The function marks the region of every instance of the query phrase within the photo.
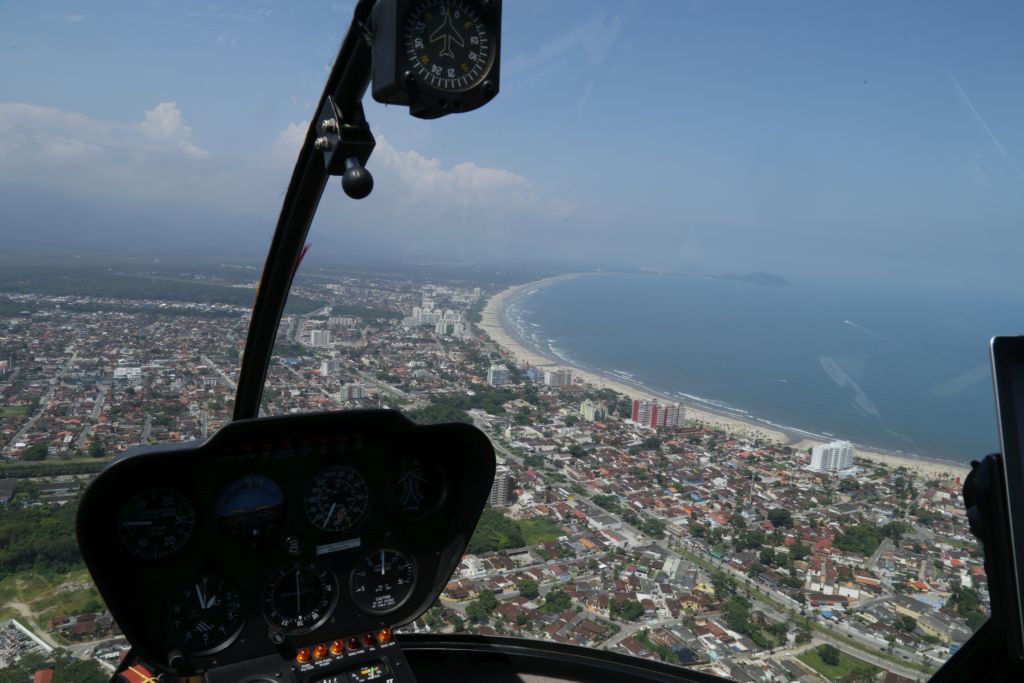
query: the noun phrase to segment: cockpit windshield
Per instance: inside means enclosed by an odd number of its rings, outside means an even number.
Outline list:
[[[320,202],[275,340],[259,408],[261,416],[390,407],[421,423],[466,422],[487,433],[500,463],[484,514],[440,600],[402,631],[499,635],[576,644],[694,668],[741,680],[891,674],[924,681],[983,625],[990,610],[981,548],[968,529],[960,490],[972,460],[999,449],[986,344],[991,335],[1021,332],[1024,117],[1024,8],[1015,3],[762,3],[515,0],[503,4],[501,94],[480,110],[427,122],[365,98],[374,137],[372,195],[354,202],[332,181]],[[0,7],[0,507],[0,682],[24,680],[46,667],[73,681],[106,680],[127,645],[86,573],[73,538],[74,511],[83,488],[105,464],[137,445],[205,440],[231,420],[255,291],[291,173],[352,14],[353,2],[197,2],[7,3]]]

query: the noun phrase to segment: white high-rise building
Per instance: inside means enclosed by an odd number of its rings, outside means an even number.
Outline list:
[[[571,386],[573,381],[573,374],[571,369],[544,370],[544,384],[553,387],[560,387]]]
[[[510,373],[507,367],[503,365],[493,365],[489,367],[487,379],[489,385],[496,386],[503,386],[509,384]]]
[[[331,335],[329,330],[312,330],[310,334],[310,345],[314,347],[325,347],[330,346],[331,340]]]
[[[834,442],[813,446],[810,467],[814,471],[844,471],[853,467],[854,450],[852,444],[847,441],[834,441]]]
[[[343,401],[349,401],[360,400],[366,397],[366,388],[364,383],[345,383],[342,387],[340,393],[340,399]]]

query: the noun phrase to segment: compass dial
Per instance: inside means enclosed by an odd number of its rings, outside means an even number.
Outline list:
[[[201,577],[193,583],[186,585],[171,593],[165,614],[165,627],[170,641],[177,647],[190,654],[211,654],[227,647],[242,628],[242,608],[239,594],[232,585],[221,579],[213,577]]]
[[[311,632],[324,623],[330,616],[337,601],[338,587],[336,578],[330,570],[314,562],[296,562],[273,573],[263,591],[263,609],[267,620],[288,635],[297,635]]]
[[[159,487],[138,492],[129,497],[121,508],[117,522],[117,535],[122,545],[135,556],[148,560],[165,559],[182,549],[190,539],[195,527],[195,513],[188,499],[172,488]]]
[[[411,594],[415,584],[416,576],[415,567],[411,559],[392,549],[379,549],[369,553],[359,560],[353,570],[351,578],[351,590],[353,601],[360,610],[371,614],[382,615],[395,611],[405,603]]]
[[[402,32],[402,42],[407,68],[420,81],[438,90],[453,92],[464,91],[479,83],[485,76],[492,57],[492,40],[489,32],[470,0],[419,0],[406,15]]]
[[[370,496],[366,482],[357,470],[349,466],[332,466],[321,472],[310,487],[305,499],[305,508],[307,516],[314,525],[325,531],[337,532],[349,530],[362,520],[369,506]]]

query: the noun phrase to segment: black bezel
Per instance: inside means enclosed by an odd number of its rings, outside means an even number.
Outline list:
[[[489,61],[478,81],[466,89],[455,91],[437,89],[419,78],[407,68],[403,41],[404,29],[408,14],[423,0],[380,0],[375,10],[372,76],[372,95],[377,102],[409,106],[411,115],[428,119],[479,108],[495,97],[500,89],[501,0],[460,0],[473,7],[486,29],[492,45]]]

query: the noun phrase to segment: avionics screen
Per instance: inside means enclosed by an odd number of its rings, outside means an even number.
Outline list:
[[[1006,507],[1009,519],[1010,537],[1013,559],[1013,589],[1016,599],[1008,607],[1007,616],[1010,621],[1010,652],[1019,658],[1024,656],[1024,623],[1022,619],[1021,590],[1024,577],[1024,337],[994,337],[991,346],[1004,479],[1006,483]]]

